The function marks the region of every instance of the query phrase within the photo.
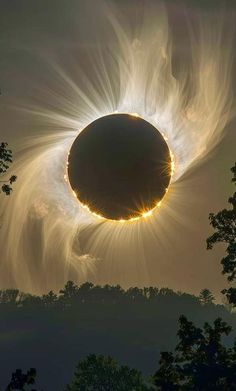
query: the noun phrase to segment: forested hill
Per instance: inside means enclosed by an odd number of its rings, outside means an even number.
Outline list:
[[[40,297],[22,293],[17,290],[10,290],[0,291],[0,346],[2,359],[0,369],[0,390],[4,388],[13,370],[17,368],[27,369],[31,367],[37,368],[41,388],[45,391],[57,390],[61,391],[71,378],[77,361],[90,353],[110,355],[122,363],[141,370],[146,375],[152,374],[157,368],[160,351],[172,350],[176,343],[177,322],[180,315],[184,314],[197,325],[202,325],[206,321],[212,322],[219,316],[236,330],[236,314],[231,314],[224,306],[211,303],[211,295],[198,297],[184,293],[176,293],[167,288],[160,289],[151,287],[142,289],[136,288],[131,288],[125,291],[120,286],[95,286],[89,283],[85,283],[79,287],[72,282],[68,282],[64,288],[57,294],[51,292]],[[224,343],[231,343],[235,335],[234,331]]]

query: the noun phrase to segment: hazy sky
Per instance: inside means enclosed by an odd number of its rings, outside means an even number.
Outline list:
[[[18,153],[18,146],[26,136],[32,138],[40,134],[52,134],[58,130],[59,116],[70,115],[69,101],[73,101],[73,94],[67,96],[63,85],[46,64],[47,60],[53,61],[69,74],[75,83],[83,86],[84,81],[76,71],[77,66],[86,67],[88,52],[92,54],[98,39],[102,36],[104,46],[110,41],[106,33],[106,24],[103,5],[100,1],[64,0],[39,1],[25,0],[2,0],[0,18],[0,45],[1,49],[0,70],[0,83],[2,94],[0,101],[0,140],[9,142],[19,160],[24,152]],[[198,293],[201,288],[208,287],[217,295],[226,284],[226,278],[221,275],[220,260],[224,250],[219,246],[213,251],[206,251],[206,238],[212,232],[208,220],[208,213],[217,211],[227,205],[227,199],[234,189],[230,182],[230,170],[236,159],[236,122],[234,117],[224,130],[224,137],[217,148],[192,169],[188,170],[176,185],[182,196],[176,203],[177,213],[181,218],[168,217],[162,232],[162,241],[147,229],[141,230],[138,237],[140,241],[138,253],[126,247],[116,252],[116,246],[108,254],[103,247],[94,256],[107,257],[94,272],[86,277],[100,283],[119,283],[125,285],[147,285],[167,286],[176,290]],[[193,35],[198,32],[195,26],[196,20],[214,15],[222,17],[222,9],[216,5],[223,2],[186,1],[188,8],[184,7],[181,2],[167,2],[170,28],[173,36],[174,71],[177,78],[183,68],[181,63],[188,64],[191,50],[188,35],[189,28]],[[73,268],[66,275],[61,264],[57,266],[57,258],[49,266],[40,264],[41,239],[36,223],[32,229],[31,245],[33,245],[31,265],[28,265],[34,284],[26,283],[25,288],[38,292],[51,289],[58,289],[68,276],[73,278]],[[0,288],[15,285],[24,290],[24,274],[19,284],[13,266],[8,264],[6,245],[14,247],[14,243],[7,243],[4,238],[3,248],[4,260],[0,259],[1,265]],[[126,21],[135,31],[135,20],[145,7],[145,1],[114,1]],[[226,2],[225,13],[228,26],[235,24],[236,20],[232,2]],[[91,232],[88,226],[82,233],[80,246],[86,255],[93,246],[87,244],[87,237]],[[37,111],[37,106],[39,111],[53,111],[59,115],[48,122],[46,117],[31,113]],[[139,263],[140,247],[145,261],[145,276]],[[224,43],[227,48],[229,34],[235,44],[235,35],[226,31]],[[232,68],[232,90],[235,91],[235,63]],[[20,192],[21,186],[20,172],[14,193]],[[58,278],[50,279],[50,273],[57,274]],[[129,273],[122,265],[130,264]],[[47,172],[47,165],[42,163],[42,170]],[[71,112],[75,118],[76,103]],[[17,223],[12,215],[10,225]],[[64,130],[66,126],[62,120],[60,127]],[[4,214],[0,237],[3,232]],[[91,69],[91,80],[95,68]],[[112,252],[115,257],[109,261]],[[77,280],[81,282],[85,277],[81,277]],[[63,243],[63,237],[57,240]],[[58,100],[60,93],[62,98]]]

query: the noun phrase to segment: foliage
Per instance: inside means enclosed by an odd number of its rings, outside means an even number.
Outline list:
[[[231,209],[224,209],[215,214],[210,212],[209,219],[211,224],[215,231],[207,240],[207,248],[212,249],[215,243],[227,243],[226,254],[227,254],[222,260],[223,269],[222,273],[228,275],[228,281],[232,281],[236,279],[236,191],[234,194],[230,197],[228,201],[231,206]],[[236,289],[232,288],[223,290],[230,303],[236,304]],[[233,176],[232,181],[236,186],[236,163],[231,169]]]
[[[201,290],[199,296],[199,300],[202,305],[205,305],[212,304],[214,300],[214,297],[209,289],[206,288]]]
[[[136,369],[132,369],[127,366],[119,366],[117,362],[110,356],[96,355],[92,354],[85,359],[80,361],[78,364],[74,375],[74,379],[71,384],[67,386],[66,391],[133,391],[146,391],[150,389],[144,382],[141,372],[137,371]]]
[[[219,316],[236,328],[236,315],[230,313],[221,305],[210,304],[206,306],[201,305],[198,297],[185,293],[178,292],[165,288],[152,287],[123,289],[119,286],[106,285],[102,286],[89,283],[78,285],[69,280],[59,293],[51,291],[40,296],[23,293],[16,289],[6,289],[0,291],[0,318],[4,320],[0,324],[0,348],[3,359],[1,365],[1,385],[9,383],[8,373],[10,369],[19,367],[19,356],[24,360],[22,366],[35,366],[40,372],[40,386],[46,390],[59,390],[71,380],[71,371],[75,363],[86,356],[90,352],[109,355],[142,370],[144,374],[154,373],[155,367],[155,361],[159,359],[160,350],[172,350],[176,344],[176,328],[180,314],[184,313],[201,324],[205,321],[211,322]],[[230,344],[233,338],[230,334]]]
[[[168,288],[146,287],[143,288],[133,287],[126,290],[122,289],[119,285],[113,286],[107,284],[103,286],[95,285],[93,283],[87,282],[79,286],[72,281],[68,281],[58,294],[51,291],[41,296],[36,296],[29,294],[23,293],[16,289],[12,289],[0,290],[0,304],[13,304],[19,307],[38,306],[44,308],[55,308],[59,307],[65,310],[75,306],[86,304],[93,304],[97,303],[102,304],[125,304],[130,305],[150,303],[167,303],[171,300],[181,300],[182,297],[187,303],[190,299],[194,303],[198,303],[198,299],[192,295],[180,292],[176,293],[172,290]]]
[[[2,175],[6,173],[9,168],[9,167],[12,162],[12,151],[6,147],[8,147],[8,143],[2,142],[1,144],[0,142],[0,175]],[[12,191],[12,187],[11,185],[16,181],[17,177],[13,174],[8,180],[0,181],[2,184],[1,188],[2,192],[6,194],[6,195],[10,195],[11,191]]]
[[[179,340],[174,353],[168,352],[162,352],[159,367],[153,378],[158,390],[167,391],[182,391],[186,390],[191,391],[208,391],[215,390],[224,391],[236,390],[236,366],[235,362],[236,356],[236,345],[229,349],[223,345],[221,340],[223,335],[228,335],[231,331],[231,327],[224,322],[219,318],[215,320],[213,327],[208,323],[204,324],[203,329],[197,327],[183,315],[179,320],[179,329],[177,333]]]
[[[119,365],[113,358],[109,356],[90,354],[84,359],[80,360],[77,366],[71,383],[66,387],[65,391],[145,391],[151,390],[162,391],[230,391],[236,390],[236,343],[231,347],[225,346],[222,341],[222,337],[229,335],[232,329],[229,325],[220,318],[216,319],[212,326],[206,322],[202,328],[196,326],[183,315],[179,319],[178,342],[174,352],[161,352],[161,356],[158,369],[151,379],[149,384],[145,381],[140,371],[131,368],[127,366]],[[19,369],[12,375],[12,379],[6,390],[7,391],[20,390],[24,391],[28,390],[27,386],[34,384],[36,376],[36,371],[32,369],[25,374]],[[36,391],[31,388],[30,391]]]
[[[18,300],[19,294],[19,290],[17,289],[8,289],[6,290],[0,290],[0,303],[9,304],[16,304]]]
[[[23,373],[21,369],[17,369],[12,375],[11,381],[8,386],[7,385],[6,391],[16,391],[14,390],[21,391],[35,391],[37,390],[27,387],[34,384],[35,384],[36,376],[36,369],[32,368],[25,374]]]

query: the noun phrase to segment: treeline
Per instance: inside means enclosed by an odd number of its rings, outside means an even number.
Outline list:
[[[87,282],[79,286],[72,281],[68,281],[62,290],[60,290],[58,294],[52,291],[41,296],[37,296],[22,292],[17,289],[12,289],[0,290],[0,305],[12,305],[18,308],[32,306],[39,308],[50,308],[54,307],[67,308],[79,304],[106,303],[110,304],[131,303],[156,303],[170,299],[179,299],[199,303],[203,305],[212,304],[214,301],[214,297],[208,289],[202,289],[198,297],[185,293],[179,292],[175,292],[171,289],[167,288],[147,287],[142,288],[134,287],[125,290],[119,285],[114,286],[108,285],[100,286]]]

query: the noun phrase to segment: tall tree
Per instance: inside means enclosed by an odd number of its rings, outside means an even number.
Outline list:
[[[219,318],[215,320],[213,326],[207,323],[204,324],[203,329],[197,327],[185,317],[181,316],[179,320],[179,329],[177,333],[179,340],[174,353],[170,352],[162,352],[159,367],[153,378],[154,382],[158,390],[165,391],[230,391],[236,390],[236,366],[235,362],[236,354],[236,346],[227,349],[221,342],[222,336],[230,334],[231,328]]]
[[[140,371],[133,369],[126,366],[119,366],[117,362],[111,357],[91,354],[86,359],[79,361],[74,376],[72,383],[66,387],[66,391],[83,391],[87,390],[92,391],[146,391],[152,389],[145,384]]]
[[[210,223],[215,231],[207,240],[207,249],[212,249],[216,243],[224,243],[227,245],[226,250],[226,255],[221,261],[223,268],[222,273],[227,275],[228,282],[231,282],[236,279],[236,192],[228,199],[231,208],[228,209],[224,209],[215,214],[211,212],[209,216]],[[223,292],[227,297],[230,303],[234,304],[236,307],[236,288],[231,288],[223,290]],[[231,169],[233,174],[232,181],[236,186],[236,163]]]
[[[209,289],[206,288],[201,290],[199,296],[199,300],[202,305],[205,305],[212,304],[214,300],[214,297]]]
[[[59,291],[59,299],[63,306],[66,307],[73,305],[75,301],[78,297],[78,293],[79,289],[77,285],[72,281],[68,281],[65,285],[63,289]]]
[[[9,169],[10,165],[12,162],[12,151],[8,148],[8,144],[4,142],[0,142],[0,176],[6,174],[7,170]],[[0,191],[1,191],[7,195],[11,195],[10,194],[12,190],[12,183],[16,181],[17,177],[13,174],[9,179],[0,181],[1,182],[1,186]]]
[[[49,291],[49,293],[42,296],[42,300],[44,307],[49,308],[54,307],[56,304],[58,300],[58,298],[56,294],[52,291]]]

